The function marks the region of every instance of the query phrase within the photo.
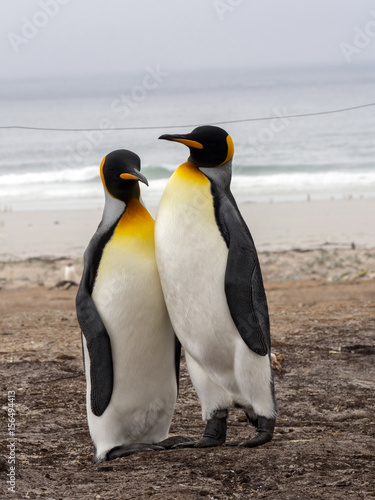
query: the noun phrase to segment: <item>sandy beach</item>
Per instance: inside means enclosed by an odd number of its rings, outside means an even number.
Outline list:
[[[357,248],[375,248],[375,199],[357,199],[355,200],[267,203],[249,203],[240,205],[241,212],[250,229],[259,252],[298,249],[302,250],[326,247],[347,248],[354,242]],[[17,260],[33,257],[60,257],[77,258],[81,257],[101,218],[102,210],[92,210],[40,211],[0,212],[0,261]],[[157,209],[152,207],[148,209],[155,218]]]
[[[353,200],[276,203],[250,203],[240,205],[240,209],[251,231],[259,253],[263,274],[266,281],[323,279],[336,281],[356,278],[371,279],[375,277],[374,251],[375,247],[375,199],[358,199]],[[90,210],[0,212],[0,284],[4,289],[44,285],[51,287],[63,279],[65,266],[72,263],[76,269],[77,282],[82,271],[83,253],[101,218],[102,210]],[[150,207],[150,212],[155,218],[156,208]]]
[[[163,452],[148,452],[98,465],[92,463],[92,448],[86,422],[85,383],[82,367],[80,332],[76,318],[74,301],[77,288],[55,287],[64,277],[65,266],[73,264],[78,282],[82,267],[82,254],[101,217],[101,211],[29,212],[0,212],[0,333],[2,341],[0,356],[0,377],[3,382],[2,407],[7,408],[7,391],[16,391],[16,490],[19,498],[46,499],[138,498],[177,499],[319,498],[332,500],[369,498],[375,495],[373,483],[375,448],[374,409],[375,259],[375,200],[343,200],[339,201],[242,205],[241,209],[257,244],[269,304],[273,350],[281,365],[273,370],[280,411],[273,442],[254,450],[222,447],[208,450],[174,450]],[[199,403],[182,360],[179,398],[170,432],[198,437],[203,429]],[[228,440],[244,439],[251,432],[240,411],[232,411],[228,424]],[[0,439],[0,456],[8,457],[7,438]],[[0,470],[5,474],[9,465],[0,457]],[[5,481],[0,484],[0,497],[6,498]]]

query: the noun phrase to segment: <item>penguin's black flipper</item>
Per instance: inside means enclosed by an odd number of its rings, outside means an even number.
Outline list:
[[[94,415],[99,416],[103,414],[109,403],[112,395],[113,385],[113,367],[111,347],[109,335],[93,301],[91,296],[97,272],[104,248],[111,237],[117,222],[111,229],[101,233],[100,225],[97,232],[93,237],[84,255],[84,269],[76,300],[77,317],[83,334],[85,338],[90,359],[91,403],[91,408]]]
[[[113,385],[113,369],[111,348],[109,336],[90,296],[86,294],[81,287],[77,295],[77,316],[81,327],[82,333],[85,338],[90,360],[91,404],[91,409],[94,415],[99,416],[103,414],[109,403],[112,395]]]
[[[255,246],[249,230],[239,211],[236,203],[231,193],[227,191],[226,196],[213,196],[217,201],[215,205],[215,215],[222,235],[227,245],[229,251],[225,277],[225,293],[232,318],[243,340],[252,351],[263,356],[270,353],[270,328],[267,301],[262,278],[260,266]]]
[[[179,382],[180,368],[181,348],[181,344],[176,335],[175,336],[175,367],[176,375],[177,389],[177,393],[178,395],[179,387]]]

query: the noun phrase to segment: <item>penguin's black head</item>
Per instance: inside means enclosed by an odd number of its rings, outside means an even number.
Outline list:
[[[106,190],[111,196],[120,200],[126,202],[132,197],[139,197],[140,191],[138,181],[148,184],[146,177],[140,172],[141,164],[139,156],[132,152],[127,150],[117,150],[110,153],[103,158],[100,169],[101,179]]]
[[[219,127],[213,126],[201,126],[194,129],[190,134],[180,135],[174,135],[164,134],[158,138],[182,143],[189,147],[190,151],[189,161],[200,167],[215,167],[223,164],[227,162],[233,157],[234,151],[234,147],[232,139],[228,133]]]

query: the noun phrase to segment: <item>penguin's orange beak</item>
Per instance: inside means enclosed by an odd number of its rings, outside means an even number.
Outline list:
[[[134,170],[134,174],[126,173],[124,173],[120,174],[120,178],[127,180],[136,180],[142,182],[148,186],[149,185],[147,180],[145,176],[138,171]]]
[[[120,178],[125,179],[133,180],[137,180],[137,179],[134,175],[126,173],[122,173],[121,175],[120,173]]]
[[[173,135],[165,134],[161,136],[158,138],[170,141],[178,142],[190,147],[197,149],[203,149],[203,145],[200,143],[196,141],[189,139],[188,136],[182,135]]]

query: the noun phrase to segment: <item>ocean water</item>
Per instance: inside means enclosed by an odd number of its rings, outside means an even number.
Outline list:
[[[101,128],[95,132],[0,130],[1,143],[0,166],[0,209],[24,210],[81,209],[101,207],[103,203],[103,191],[99,175],[99,166],[103,157],[112,150],[123,148],[133,150],[141,157],[143,170],[151,186],[142,188],[142,194],[147,206],[157,206],[167,180],[176,167],[187,159],[188,151],[183,145],[158,141],[159,134],[175,132],[182,133],[191,131],[193,126],[222,121],[269,116],[268,120],[222,125],[231,135],[235,144],[232,189],[239,202],[275,202],[288,200],[375,197],[375,107],[328,115],[299,118],[277,118],[292,114],[317,112],[375,102],[375,67],[352,68],[349,64],[346,68],[308,68],[259,71],[238,70],[181,74],[169,73],[162,68],[147,68],[139,74],[53,81],[15,82],[0,81],[0,126],[13,125],[71,128]],[[112,127],[129,127],[133,130],[117,131]],[[161,128],[150,130],[136,128],[149,126]]]

